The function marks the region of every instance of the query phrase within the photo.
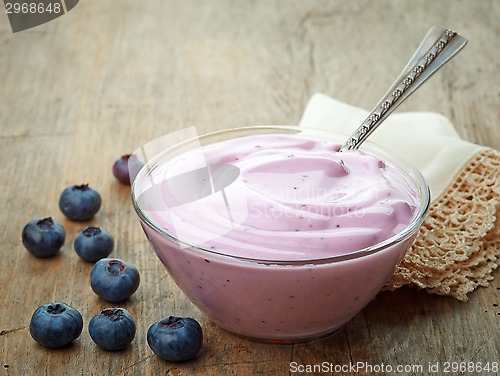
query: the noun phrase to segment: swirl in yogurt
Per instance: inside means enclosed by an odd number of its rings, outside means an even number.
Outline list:
[[[419,205],[415,188],[409,178],[392,165],[360,149],[339,153],[340,144],[293,135],[274,134],[248,136],[204,146],[173,158],[150,172],[151,179],[159,190],[157,198],[162,201],[161,205],[150,205],[146,213],[160,227],[182,242],[220,253],[249,258],[269,260],[297,260],[316,259],[345,254],[372,246],[390,238],[409,225]],[[220,177],[209,174],[194,174],[190,181],[190,171],[200,171],[205,166],[234,166],[240,174],[226,186],[216,180]],[[174,205],[176,194],[190,192],[194,199]],[[180,177],[187,177],[182,184],[172,188],[171,183]]]

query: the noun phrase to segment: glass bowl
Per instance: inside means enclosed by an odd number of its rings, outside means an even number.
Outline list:
[[[365,152],[374,155],[386,165],[391,166],[401,173],[407,190],[413,195],[416,204],[409,224],[399,229],[396,234],[378,243],[359,249],[350,249],[338,254],[310,258],[278,257],[251,257],[204,246],[210,240],[223,237],[248,217],[248,208],[245,202],[245,182],[238,169],[229,163],[214,165],[207,161],[202,151],[204,147],[223,141],[254,135],[272,135],[283,134],[342,143],[348,136],[321,130],[305,129],[293,126],[254,126],[225,130],[191,138],[169,147],[145,163],[132,184],[132,201],[142,227],[152,247],[174,281],[193,303],[211,320],[227,331],[255,340],[271,342],[302,342],[318,338],[332,332],[350,320],[368,304],[385,285],[411,245],[427,213],[430,201],[429,188],[421,174],[412,166],[383,148],[368,141],[360,148]],[[172,219],[168,224],[162,223],[162,216],[174,216],[179,208],[189,207],[194,201],[197,205],[194,210],[198,210],[191,218],[194,224],[186,229]],[[161,167],[175,160],[179,161],[186,152],[190,152],[190,173],[162,172]],[[212,214],[210,203],[200,204],[216,198],[224,203],[228,212],[225,223]],[[299,231],[292,238],[283,237],[283,250],[298,237],[309,236],[308,231]],[[198,162],[191,161],[200,157]]]

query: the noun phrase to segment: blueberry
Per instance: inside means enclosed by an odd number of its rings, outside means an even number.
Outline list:
[[[79,232],[74,241],[74,247],[75,251],[84,261],[94,263],[97,261],[110,255],[114,247],[114,240],[111,234],[101,228],[94,226],[89,226]]]
[[[156,355],[165,360],[172,361],[185,361],[194,358],[201,349],[203,341],[203,335],[201,326],[195,319],[184,317],[169,316],[155,323],[148,329],[147,336],[147,341],[149,346]]]
[[[54,256],[62,247],[65,241],[65,231],[62,225],[55,221],[50,217],[32,220],[23,228],[22,235],[22,240],[23,244],[28,251],[36,257],[43,258]]]
[[[64,303],[60,302],[56,302],[48,304],[42,305],[36,309],[32,316],[29,329],[31,335],[34,340],[43,346],[50,348],[60,348],[66,346],[80,336],[83,328],[83,320],[81,315],[78,311]]]
[[[137,268],[133,265],[118,259],[105,258],[96,262],[91,271],[90,276],[91,289],[101,298],[109,302],[120,302],[129,298],[138,288],[140,281],[140,276]]]
[[[129,185],[131,184],[138,172],[142,168],[143,164],[139,160],[136,155],[127,154],[122,156],[122,157],[115,161],[112,168],[113,174],[119,182]]]
[[[136,326],[135,321],[131,314],[124,308],[107,308],[94,316],[89,323],[88,329],[91,337],[96,344],[103,349],[111,351],[121,350],[125,348],[131,343],[135,336],[136,330]]]
[[[101,205],[101,197],[99,193],[93,189],[87,184],[83,184],[81,185],[73,185],[66,188],[61,194],[59,202],[59,207],[65,216],[71,220],[78,221],[86,221],[92,219],[99,209]]]

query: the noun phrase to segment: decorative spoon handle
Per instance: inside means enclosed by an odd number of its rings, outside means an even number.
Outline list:
[[[340,149],[342,151],[358,148],[375,129],[386,119],[389,114],[433,74],[466,45],[467,39],[461,36],[455,32],[440,26],[433,26],[427,33],[412,57],[395,82],[383,98],[366,119]]]

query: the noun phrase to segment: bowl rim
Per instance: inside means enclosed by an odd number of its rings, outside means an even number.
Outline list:
[[[346,140],[349,135],[318,128],[309,128],[286,125],[255,125],[230,128],[205,133],[194,137],[190,137],[166,148],[145,163],[135,177],[131,187],[131,195],[133,207],[141,222],[159,234],[187,248],[211,255],[221,256],[230,259],[270,265],[297,265],[328,264],[356,259],[380,252],[396,244],[406,240],[416,232],[424,220],[430,207],[431,197],[429,186],[420,171],[410,162],[380,145],[369,140],[364,142],[360,149],[381,157],[389,156],[393,165],[395,160],[411,171],[412,176],[406,171],[401,171],[411,180],[418,192],[421,204],[410,223],[400,232],[383,241],[361,249],[344,254],[315,258],[289,260],[266,258],[253,258],[224,253],[194,245],[183,239],[177,237],[162,228],[141,209],[136,196],[140,183],[148,172],[152,169],[163,156],[174,149],[200,139],[230,133],[248,132],[254,130],[267,130],[296,131],[302,133],[307,137],[325,135],[344,137]],[[400,172],[402,167],[396,166]]]

